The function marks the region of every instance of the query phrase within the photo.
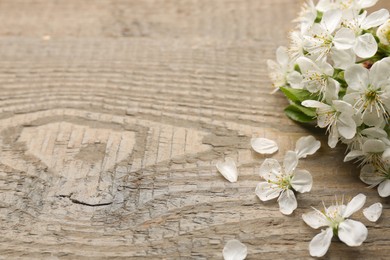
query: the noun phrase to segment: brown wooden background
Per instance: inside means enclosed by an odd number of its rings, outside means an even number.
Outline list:
[[[281,94],[270,95],[271,89],[266,70],[266,60],[273,57],[277,46],[287,43],[287,34],[300,7],[300,1],[284,0],[112,0],[0,0],[0,259],[23,258],[27,259],[138,258],[170,259],[174,258],[221,259],[223,246],[229,239],[237,238],[248,246],[248,259],[309,259],[308,242],[319,232],[305,225],[300,216],[325,201],[329,206],[335,195],[351,197],[362,191],[368,196],[367,206],[381,200],[385,212],[379,222],[374,224],[364,220],[361,214],[354,216],[368,225],[369,237],[361,247],[351,248],[334,240],[327,255],[328,259],[389,259],[390,210],[388,200],[379,198],[376,191],[368,189],[358,179],[356,166],[343,163],[344,146],[330,151],[322,131],[295,124],[284,117],[283,108],[287,103]],[[311,133],[322,141],[323,146],[317,154],[301,162],[299,166],[310,170],[314,179],[313,192],[298,195],[299,207],[291,217],[280,215],[276,202],[261,203],[254,194],[255,185],[260,181],[257,171],[265,157],[251,151],[249,141],[252,136],[266,137],[277,140],[281,150],[273,158],[282,159],[284,152],[293,148],[297,139]],[[240,174],[238,183],[229,183],[215,170],[215,162],[229,156],[238,161]],[[382,6],[390,7],[387,1],[382,0]]]

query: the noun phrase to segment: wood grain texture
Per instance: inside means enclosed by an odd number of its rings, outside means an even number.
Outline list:
[[[248,246],[248,259],[309,259],[308,243],[318,231],[310,229],[301,219],[301,214],[321,205],[322,199],[329,205],[337,194],[350,198],[361,191],[368,195],[367,205],[379,201],[385,206],[381,220],[374,224],[364,220],[361,214],[355,216],[369,226],[368,240],[361,247],[351,248],[338,241],[333,242],[325,259],[389,259],[390,206],[388,200],[379,198],[376,191],[368,189],[358,179],[355,165],[342,163],[345,148],[329,149],[322,131],[293,123],[284,116],[283,107],[288,103],[281,94],[272,95],[265,64],[279,45],[287,43],[287,32],[294,26],[290,22],[298,12],[301,1],[281,0],[145,0],[115,1],[69,0],[65,1],[21,0],[1,0],[0,8],[0,259],[88,259],[92,258],[221,259],[223,246],[229,239],[237,238]],[[253,191],[259,181],[258,169],[266,157],[253,153],[248,140],[255,136],[271,138],[279,143],[280,151],[272,157],[281,160],[285,151],[293,149],[297,138],[313,133],[324,145],[317,154],[300,162],[299,167],[308,169],[314,177],[313,192],[298,195],[299,207],[291,217],[281,215],[275,202],[261,203]],[[238,183],[229,183],[216,171],[215,163],[227,155],[238,162],[240,175]],[[382,6],[390,8],[389,3],[381,2]]]

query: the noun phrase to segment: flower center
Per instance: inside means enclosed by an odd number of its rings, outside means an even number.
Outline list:
[[[358,111],[362,112],[362,118],[366,112],[376,112],[377,116],[379,117],[383,116],[386,120],[388,119],[389,115],[385,107],[381,96],[384,92],[384,91],[379,88],[375,89],[370,85],[369,85],[366,91],[361,92],[360,97],[356,103],[355,102],[355,106],[358,110]]]
[[[337,235],[338,231],[339,224],[344,221],[344,218],[341,216],[338,208],[330,209],[328,207],[328,209],[325,215],[327,219],[331,224],[330,226],[331,226],[335,235]]]
[[[333,41],[333,37],[331,35],[321,34],[316,34],[312,36],[314,37],[313,38],[320,40],[322,43],[322,47],[326,47],[326,48],[330,49],[330,48],[332,45]]]
[[[291,188],[291,183],[290,185],[291,179],[292,177],[290,176],[282,175],[278,177],[277,180],[273,181],[269,180],[268,182],[276,185],[281,189],[286,190]]]
[[[366,101],[367,101],[365,105],[367,108],[368,104],[369,104],[378,100],[378,96],[376,91],[374,90],[368,90],[365,94]]]

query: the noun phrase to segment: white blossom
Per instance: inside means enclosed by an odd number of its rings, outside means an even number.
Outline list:
[[[306,100],[301,104],[308,107],[316,108],[317,118],[317,123],[319,127],[323,128],[327,127],[327,130],[329,134],[328,144],[331,148],[335,147],[341,135],[346,139],[350,139],[354,137],[356,133],[356,124],[355,120],[350,116],[355,113],[354,108],[349,104],[341,100],[333,100],[332,106],[328,105],[328,104],[313,100]]]
[[[311,241],[309,245],[310,256],[321,257],[325,255],[330,245],[332,237],[335,235],[343,242],[349,246],[360,246],[367,238],[368,231],[364,224],[358,221],[348,219],[351,215],[361,209],[364,205],[366,198],[366,196],[362,194],[358,194],[346,205],[342,204],[344,203],[333,205],[327,208],[325,206],[323,211],[315,210],[311,212],[303,214],[302,217],[306,224],[315,229],[322,227],[327,227],[326,229],[321,231],[321,233],[315,236]]]
[[[298,163],[298,156],[296,152],[292,151],[288,151],[284,157],[283,168],[282,168],[277,160],[273,159],[266,159],[260,169],[260,175],[265,181],[258,184],[255,192],[261,201],[266,201],[278,198],[279,208],[282,213],[288,215],[292,213],[297,207],[297,201],[293,190],[300,193],[309,192],[312,186],[312,176],[308,171],[295,169]]]
[[[387,168],[381,167],[375,167],[371,164],[365,164],[361,170],[360,175],[360,179],[365,183],[373,187],[378,185],[378,194],[382,197],[386,197],[390,196],[390,168],[386,167]]]
[[[308,35],[303,36],[305,40],[304,47],[307,52],[318,60],[324,59],[325,56],[329,53],[335,42],[338,42],[338,39],[334,37],[333,33],[339,26],[341,21],[342,15],[341,10],[336,9],[330,10],[324,13],[320,23],[315,23],[311,28]]]
[[[339,83],[332,78],[334,70],[332,66],[328,63],[323,61],[319,62],[315,62],[310,59],[306,57],[301,57],[297,59],[297,63],[299,66],[303,79],[302,83],[303,87],[312,93],[317,93],[321,94],[325,98],[330,95],[334,96],[338,92],[339,88]]]
[[[375,63],[370,70],[367,69],[360,65],[353,65],[345,71],[345,79],[348,85],[347,93],[344,97],[344,100],[353,105],[358,111],[362,113],[362,118],[364,123],[369,126],[378,126],[384,122],[389,117],[390,101],[390,58],[386,58]]]
[[[294,70],[290,61],[287,47],[282,46],[277,49],[276,54],[276,58],[277,58],[276,62],[272,60],[267,60],[269,76],[275,88],[275,91],[284,86],[289,85],[295,88],[299,88],[302,79],[300,74]]]

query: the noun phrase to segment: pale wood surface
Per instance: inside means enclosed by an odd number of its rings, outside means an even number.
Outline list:
[[[299,10],[300,1],[282,0],[220,0],[210,1],[148,0],[144,1],[74,0],[51,1],[35,0],[1,0],[0,9],[0,258],[78,259],[85,258],[173,258],[222,259],[222,248],[228,239],[237,238],[248,246],[248,259],[308,259],[308,242],[318,232],[305,225],[300,216],[322,202],[331,203],[335,195],[345,194],[349,198],[363,191],[368,197],[367,205],[380,200],[384,206],[384,215],[375,225],[364,220],[361,214],[355,217],[369,226],[369,237],[360,248],[350,248],[339,242],[333,241],[327,259],[388,259],[390,254],[390,212],[388,200],[379,198],[376,191],[368,189],[358,179],[356,166],[342,163],[344,146],[330,151],[320,130],[291,123],[282,112],[287,102],[281,94],[272,95],[266,71],[266,60],[273,57],[276,46],[287,43],[287,33],[294,25],[290,22]],[[281,149],[273,158],[282,159],[284,152],[293,148],[296,140],[306,134],[314,134],[324,144],[318,154],[301,162],[300,167],[308,169],[314,177],[313,192],[298,196],[299,207],[291,217],[280,215],[276,202],[261,203],[254,194],[255,185],[260,181],[257,171],[265,157],[250,151],[249,139],[254,136],[276,139]],[[215,169],[215,162],[229,155],[238,162],[240,174],[239,181],[233,184],[226,181]]]

